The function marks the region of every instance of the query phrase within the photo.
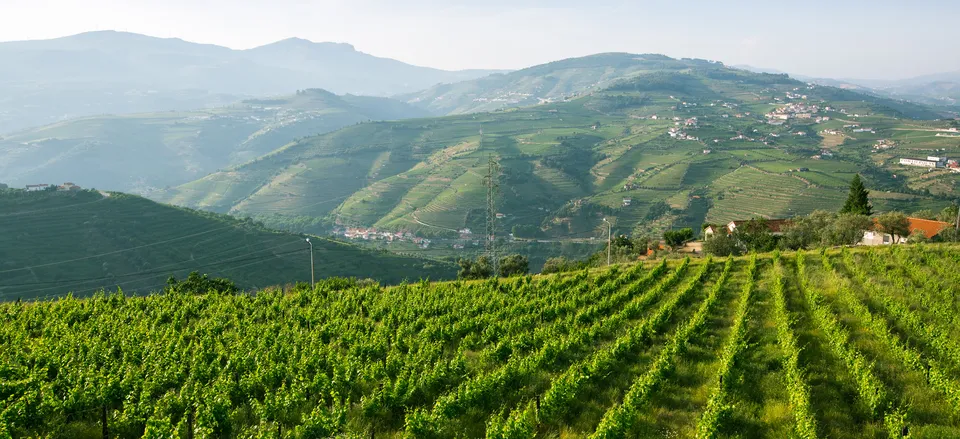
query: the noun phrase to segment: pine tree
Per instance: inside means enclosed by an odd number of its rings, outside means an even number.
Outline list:
[[[865,188],[859,174],[856,174],[851,182],[849,196],[839,213],[850,213],[868,216],[872,214],[872,207],[869,202],[868,197],[869,192]]]

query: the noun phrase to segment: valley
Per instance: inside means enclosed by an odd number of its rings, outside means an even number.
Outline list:
[[[326,134],[301,139],[250,162],[217,172],[156,195],[164,202],[254,218],[279,227],[300,217],[326,217],[328,230],[339,231],[360,227],[454,240],[461,229],[482,230],[485,219],[485,177],[491,157],[500,166],[500,235],[532,239],[599,237],[606,216],[620,233],[656,235],[666,229],[756,217],[779,218],[839,208],[853,174],[863,174],[873,189],[873,203],[881,210],[941,209],[956,195],[959,174],[945,168],[930,170],[901,165],[898,158],[934,155],[958,158],[960,142],[913,129],[949,129],[951,122],[935,121],[937,114],[922,106],[799,82],[782,75],[752,73],[701,60],[676,60],[633,55],[602,57],[616,67],[631,63],[657,70],[630,76],[566,101],[486,112],[389,122],[366,122]]]

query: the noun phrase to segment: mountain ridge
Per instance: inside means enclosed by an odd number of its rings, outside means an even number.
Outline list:
[[[0,140],[0,172],[6,183],[17,185],[70,181],[82,186],[129,192],[145,193],[155,188],[178,185],[228,166],[245,162],[267,153],[299,137],[320,134],[362,121],[402,119],[429,115],[425,111],[388,98],[346,95],[340,96],[321,89],[299,90],[295,95],[249,99],[221,108],[180,112],[139,113],[122,115],[90,116],[12,133]]]
[[[175,38],[160,38],[114,31],[99,31],[48,40],[34,40],[0,43],[0,61],[5,67],[0,73],[0,134],[76,117],[107,113],[124,113],[177,110],[181,111],[220,105],[243,98],[281,94],[297,89],[322,88],[341,94],[386,96],[419,90],[438,84],[477,78],[499,70],[450,71],[413,65],[364,53],[345,43],[316,43],[301,39],[289,39],[245,50],[236,50],[221,46],[194,43]]]

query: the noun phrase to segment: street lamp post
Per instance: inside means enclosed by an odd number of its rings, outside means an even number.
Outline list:
[[[605,218],[603,218],[603,222],[607,223],[608,225],[608,241],[607,262],[607,266],[610,266],[611,262],[611,247],[612,249],[611,240],[611,234],[612,224]]]
[[[310,248],[310,254],[311,276],[311,288],[313,289],[315,288],[314,265],[314,261],[313,248],[312,243],[309,238],[306,238],[306,242],[309,244]]]

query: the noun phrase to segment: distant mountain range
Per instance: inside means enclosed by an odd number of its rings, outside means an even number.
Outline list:
[[[384,96],[417,91],[442,83],[450,83],[477,78],[496,72],[483,70],[449,71],[416,66],[359,52],[350,44],[318,43],[294,38],[247,50],[235,50],[223,47],[114,31],[86,33],[57,39],[0,43],[0,133],[85,115],[193,109],[221,105],[246,97],[289,93],[296,89],[321,88],[340,94]]]
[[[363,121],[404,119],[427,116],[427,111],[389,98],[346,95],[341,96],[319,89],[300,90],[294,95],[246,100],[236,104],[214,109],[179,112],[139,113],[115,116],[90,116],[16,132],[0,140],[0,179],[16,187],[28,184],[72,182],[86,187],[140,193],[187,182],[224,168],[254,159],[300,137],[321,134]]]

